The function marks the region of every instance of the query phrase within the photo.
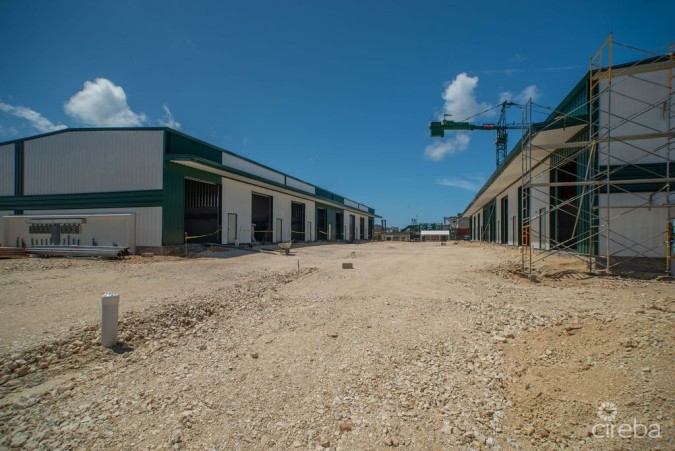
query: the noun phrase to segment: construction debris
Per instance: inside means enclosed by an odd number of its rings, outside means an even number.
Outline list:
[[[130,255],[129,248],[118,247],[114,246],[37,246],[28,248],[25,252],[31,255],[42,257],[87,257],[110,258],[121,258]]]
[[[8,247],[0,247],[0,259],[15,258],[20,258],[26,256],[26,249],[22,248]]]

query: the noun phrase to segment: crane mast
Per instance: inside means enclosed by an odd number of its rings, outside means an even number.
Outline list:
[[[497,136],[495,141],[496,149],[496,162],[497,166],[501,165],[506,158],[508,151],[508,138],[507,129],[521,129],[520,125],[506,123],[506,109],[517,104],[509,101],[505,101],[500,104],[501,110],[500,116],[497,124],[489,123],[459,122],[445,119],[437,122],[431,122],[429,127],[431,137],[444,137],[445,130],[459,131],[490,130],[497,130]]]

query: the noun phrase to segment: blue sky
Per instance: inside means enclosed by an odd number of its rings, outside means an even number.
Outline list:
[[[0,1],[0,142],[65,127],[165,125],[371,206],[392,225],[406,226],[414,216],[421,222],[442,222],[443,217],[462,212],[495,168],[494,132],[450,133],[444,141],[429,138],[428,123],[448,111],[458,120],[498,104],[504,97],[519,102],[534,96],[536,103],[554,108],[587,72],[589,60],[612,31],[615,41],[645,50],[666,52],[674,37],[675,3],[670,1],[463,2],[441,1],[135,1]],[[508,121],[520,121],[520,110],[509,111]],[[474,118],[478,122],[497,121],[495,115]],[[517,131],[509,136],[511,146],[519,139]]]

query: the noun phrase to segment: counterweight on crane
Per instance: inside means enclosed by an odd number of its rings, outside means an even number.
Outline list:
[[[515,102],[505,101],[496,107],[501,107],[501,113],[497,124],[489,123],[459,122],[445,119],[446,114],[441,122],[431,122],[429,126],[431,137],[444,137],[444,130],[451,130],[455,131],[462,130],[469,131],[480,130],[497,130],[497,136],[495,141],[496,149],[496,163],[498,167],[506,159],[508,135],[506,130],[511,129],[521,129],[521,125],[506,123],[506,109],[511,106],[516,106]]]

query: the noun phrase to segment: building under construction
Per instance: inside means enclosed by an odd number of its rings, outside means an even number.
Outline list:
[[[591,59],[589,71],[555,109],[550,109],[531,102],[523,108],[521,139],[504,159],[464,212],[464,217],[471,217],[471,239],[522,247],[523,269],[531,272],[532,264],[557,252],[565,252],[584,260],[592,271],[620,272],[625,270],[670,271],[675,196],[673,192],[675,144],[675,112],[673,94],[675,59],[671,48],[655,52],[646,52],[616,43],[611,36]],[[632,57],[619,63],[613,59],[620,49]],[[544,121],[534,122],[532,118],[543,112],[548,116]]]
[[[0,144],[0,242],[5,246],[25,247],[51,245],[107,246],[154,249],[199,242],[226,244],[271,243],[294,241],[355,241],[371,239],[375,215],[374,209],[322,188],[171,129],[143,128],[68,129]]]

